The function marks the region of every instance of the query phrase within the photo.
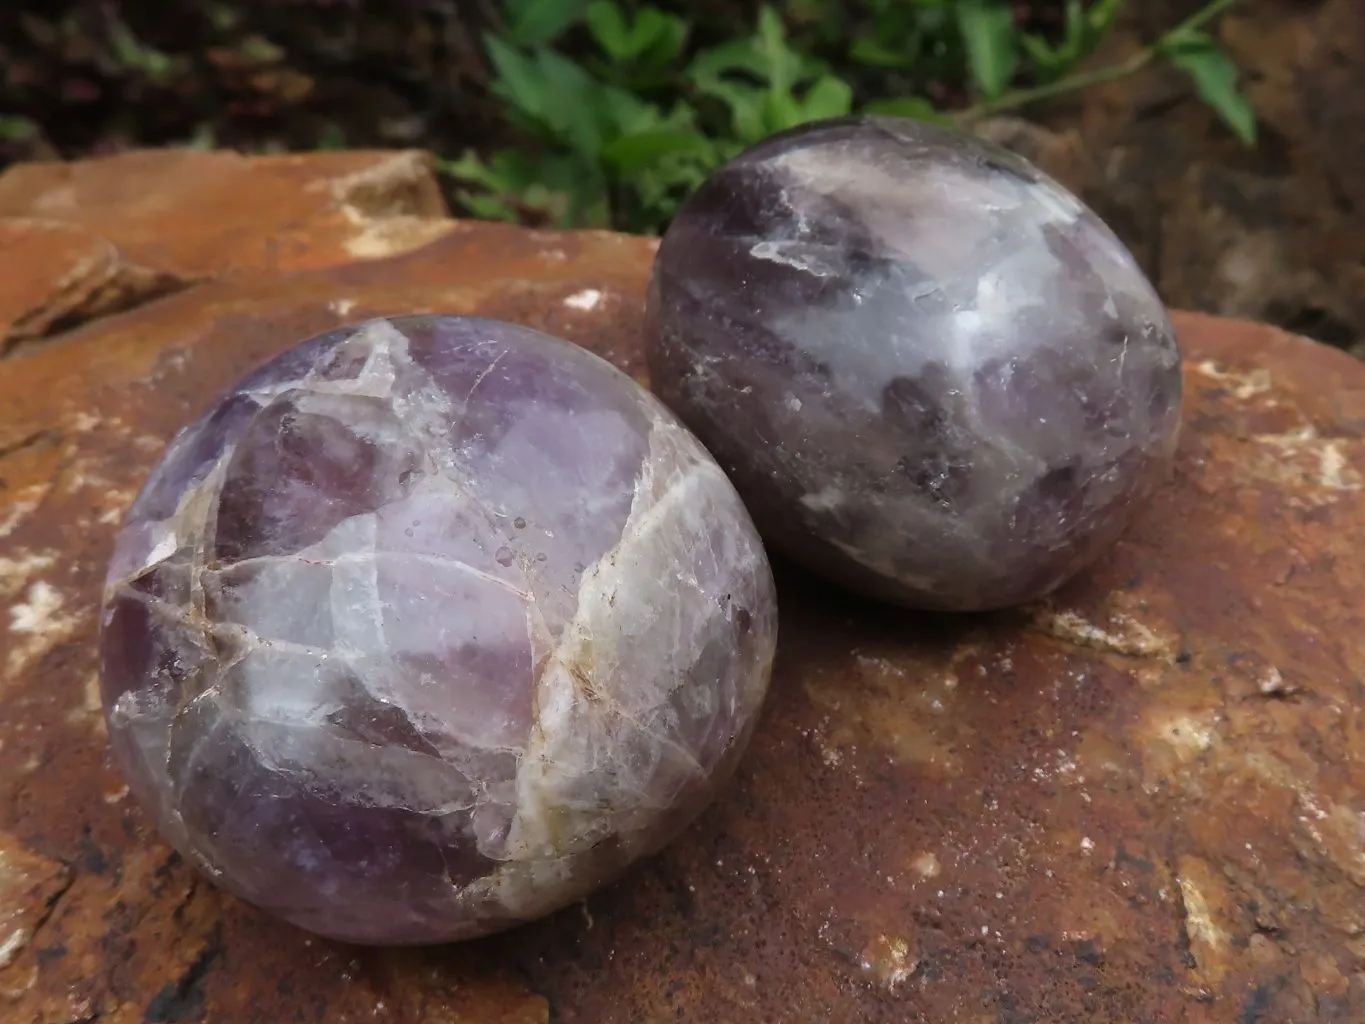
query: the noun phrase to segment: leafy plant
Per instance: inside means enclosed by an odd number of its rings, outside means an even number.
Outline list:
[[[1194,28],[1175,33],[1163,40],[1158,52],[1191,77],[1200,96],[1228,125],[1244,141],[1251,145],[1256,139],[1256,117],[1250,103],[1238,88],[1239,72],[1229,57],[1218,46],[1215,40],[1205,32]]]
[[[662,230],[683,199],[719,164],[760,139],[807,122],[863,111],[966,124],[1046,98],[1136,73],[1155,61],[1167,61],[1189,75],[1198,93],[1247,144],[1255,140],[1255,114],[1237,86],[1239,72],[1203,26],[1237,0],[1212,0],[1202,10],[1126,61],[1108,68],[1081,71],[1119,19],[1124,0],[1065,0],[1060,27],[1046,31],[1021,29],[1012,0],[865,0],[854,7],[839,0],[788,0],[783,7],[761,6],[747,35],[714,38],[664,7],[622,0],[502,0],[503,25],[484,39],[493,93],[506,104],[507,117],[526,139],[525,145],[481,156],[470,152],[441,166],[460,183],[457,195],[473,214],[484,218],[649,232]]]

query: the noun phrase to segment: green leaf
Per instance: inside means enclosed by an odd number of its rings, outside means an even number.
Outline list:
[[[594,0],[586,8],[586,20],[588,27],[594,38],[606,53],[618,60],[625,60],[634,56],[632,33],[619,6],[611,0]]]
[[[956,10],[959,30],[966,48],[973,78],[981,92],[988,98],[998,98],[1008,87],[1015,72],[1018,57],[1012,7],[1006,0],[959,0]]]
[[[1235,64],[1207,33],[1191,31],[1180,34],[1162,47],[1163,54],[1176,66],[1190,76],[1199,95],[1246,145],[1254,145],[1257,137],[1257,122],[1254,109],[1238,87],[1239,72]]]
[[[769,133],[765,118],[767,95],[765,91],[751,86],[727,82],[717,77],[697,83],[699,90],[720,100],[729,109],[731,125],[730,135],[744,143],[758,142]]]
[[[1043,37],[1030,33],[1022,33],[1018,40],[1030,59],[1041,82],[1051,82],[1065,74],[1070,62],[1065,51],[1065,44],[1055,50]]]
[[[1097,43],[1115,24],[1124,0],[1096,0],[1086,13],[1092,40]]]
[[[598,82],[576,63],[552,50],[542,49],[536,53],[536,62],[547,96],[546,106],[542,116],[565,142],[579,154],[595,159],[601,148],[606,124],[610,119],[609,101],[604,95],[611,88]]]
[[[770,84],[771,90],[775,95],[787,93],[796,85],[801,75],[802,63],[800,56],[794,53],[786,43],[786,32],[780,14],[770,6],[760,8],[758,23],[757,48],[762,60],[764,74]]]
[[[689,66],[686,76],[698,86],[720,78],[724,73],[732,71],[745,71],[761,78],[765,77],[765,62],[751,39],[738,39],[721,44],[698,53]]]
[[[174,61],[165,53],[144,44],[133,34],[132,30],[115,16],[109,28],[110,42],[116,57],[122,65],[142,72],[155,81],[163,81],[168,78],[174,69]]]
[[[789,91],[770,90],[764,100],[762,107],[762,117],[765,134],[781,132],[804,122],[803,112],[797,98]]]
[[[637,56],[637,61],[649,69],[661,69],[671,66],[683,53],[689,33],[688,23],[676,15],[659,11],[653,8],[644,8],[637,17],[637,26],[643,24],[648,26],[648,41],[641,49]],[[653,20],[650,15],[658,15],[658,21]]]
[[[864,105],[862,109],[865,113],[909,118],[932,123],[947,124],[950,119],[941,113],[926,99],[919,97],[902,97],[891,99],[874,101]]]
[[[25,141],[37,137],[40,132],[39,125],[30,119],[20,116],[0,114],[0,141]]]
[[[909,50],[893,49],[877,38],[869,36],[861,36],[854,39],[849,50],[849,58],[855,62],[869,67],[886,68],[902,67],[912,62],[914,52]]]
[[[522,114],[539,119],[546,110],[548,97],[546,85],[533,59],[523,54],[497,36],[490,35],[485,38],[486,49],[495,73],[492,89],[494,93],[507,100]]]
[[[584,0],[503,0],[507,16],[507,36],[513,43],[528,47],[544,45],[554,40],[583,17],[585,5]]]
[[[620,137],[603,148],[602,158],[620,173],[629,175],[658,164],[669,157],[684,154],[707,156],[712,153],[712,147],[706,138],[695,130],[673,129],[659,129],[654,131],[638,132]]]
[[[1065,8],[1065,32],[1062,50],[1071,60],[1075,59],[1084,46],[1089,24],[1080,0],[1067,0]]]
[[[436,164],[438,171],[460,181],[479,186],[481,190],[456,189],[456,197],[476,218],[500,221],[516,221],[519,217],[518,203],[511,197],[526,188],[525,182],[519,181],[515,170],[508,167],[510,151],[497,152],[487,164],[470,150],[457,160],[438,160]]]
[[[816,120],[847,116],[852,111],[853,89],[841,79],[827,74],[818,79],[807,92],[802,102],[804,120]]]

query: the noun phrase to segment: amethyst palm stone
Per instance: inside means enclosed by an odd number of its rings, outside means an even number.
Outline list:
[[[1127,250],[1093,212],[1025,160],[969,135],[897,118],[857,118],[818,123],[766,140],[717,171],[683,206],[660,245],[650,289],[647,338],[652,385],[729,471],[771,549],[853,589],[906,606],[964,612],[1012,605],[1046,594],[1077,573],[1116,539],[1162,475],[1176,447],[1181,397],[1181,358],[1165,308]]]
[[[102,639],[103,693],[112,746],[133,790],[168,840],[226,889],[304,928],[342,940],[401,945],[472,937],[538,917],[583,896],[673,837],[712,797],[743,751],[766,691],[777,631],[774,587],[761,542],[730,481],[697,441],[648,391],[588,351],[520,327],[472,318],[410,317],[374,321],[312,338],[251,375],[175,439],[133,506],[107,574]]]

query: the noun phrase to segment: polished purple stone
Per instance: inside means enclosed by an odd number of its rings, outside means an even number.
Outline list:
[[[744,749],[766,690],[776,638],[776,597],[760,539],[730,482],[694,437],[648,391],[588,351],[517,326],[463,317],[409,317],[374,321],[315,337],[254,373],[175,439],[133,506],[107,574],[102,637],[103,692],[112,747],[134,791],[168,840],[226,889],[311,931],[360,943],[421,943],[471,937],[530,920],[580,898],[674,836],[712,797]]]
[[[1177,440],[1182,361],[1162,303],[1120,240],[1080,201],[1018,156],[965,134],[907,120],[873,117],[819,123],[767,140],[718,170],[685,204],[661,243],[650,291],[647,334],[652,385],[727,468],[770,547],[857,591],[915,608],[974,610],[1012,605],[1047,594],[1110,546],[1167,468]]]

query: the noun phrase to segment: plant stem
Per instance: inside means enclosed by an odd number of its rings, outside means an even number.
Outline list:
[[[953,121],[961,125],[967,125],[987,117],[1071,92],[1123,79],[1141,71],[1159,57],[1172,41],[1187,33],[1197,30],[1214,18],[1236,4],[1240,0],[1214,0],[1162,35],[1152,44],[1136,52],[1125,61],[1100,69],[1072,74],[1048,84],[1012,91],[995,99],[975,104],[954,114]]]

